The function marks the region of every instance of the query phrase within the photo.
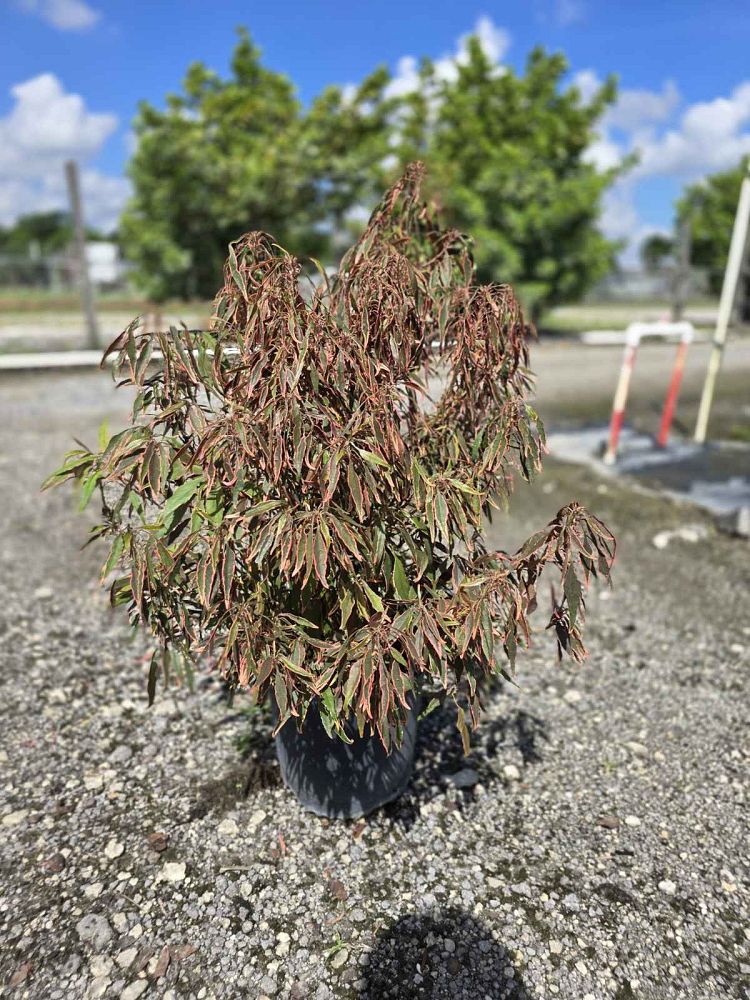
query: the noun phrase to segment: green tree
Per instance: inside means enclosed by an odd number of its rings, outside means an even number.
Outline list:
[[[531,52],[522,75],[505,66],[500,72],[475,38],[469,41],[465,60],[457,66],[455,77],[441,78],[430,62],[423,63],[421,91],[407,99],[406,125],[402,132],[404,161],[417,155],[426,160],[434,187],[444,192],[443,206],[451,223],[474,236],[480,279],[512,282],[535,318],[547,305],[577,298],[610,269],[617,246],[604,238],[597,227],[602,195],[619,171],[599,171],[583,156],[595,136],[597,121],[616,96],[615,80],[608,80],[590,102],[584,101],[578,88],[562,86],[568,63],[561,54],[550,55],[537,48]]]
[[[568,65],[562,56],[533,51],[522,76],[489,61],[476,38],[450,80],[425,59],[417,92],[393,95],[388,71],[379,68],[353,90],[328,86],[304,112],[287,77],[264,68],[247,32],[241,31],[228,80],[196,63],[189,69],[180,94],[169,96],[165,111],[143,103],[136,123],[137,149],[129,167],[135,194],[123,217],[121,231],[125,253],[136,266],[135,279],[153,297],[209,295],[216,284],[228,243],[250,229],[272,231],[283,246],[334,262],[343,246],[362,228],[380,190],[415,157],[428,161],[433,190],[446,192],[441,201],[451,224],[475,235],[480,279],[513,282],[534,316],[547,304],[577,298],[611,266],[615,245],[604,239],[597,227],[601,196],[617,171],[599,172],[583,156],[595,135],[597,121],[616,93],[611,80],[587,103],[576,88],[561,84]]]
[[[135,193],[124,214],[121,229],[124,251],[136,267],[135,280],[157,301],[172,295],[185,297],[208,296],[214,291],[226,254],[227,243],[250,229],[270,231],[283,243],[309,252],[317,249],[316,233],[309,223],[309,210],[317,202],[312,180],[303,180],[298,169],[301,134],[301,109],[290,79],[261,66],[259,51],[242,30],[231,62],[231,76],[227,81],[198,62],[189,67],[181,94],[169,96],[165,111],[143,102],[135,125],[137,148],[129,168]]]
[[[0,252],[18,255],[27,255],[32,247],[37,247],[41,253],[46,254],[62,250],[70,243],[73,233],[69,215],[61,210],[41,213],[33,213],[22,216],[11,226],[5,229],[0,228]],[[96,231],[90,229],[89,234],[96,239],[100,236]]]
[[[718,294],[721,288],[738,201],[741,183],[747,172],[750,158],[745,157],[736,168],[712,175],[697,183],[687,187],[677,206],[678,221],[688,220],[691,233],[691,263],[708,269],[711,290]]]
[[[386,96],[390,77],[387,69],[381,67],[369,76],[351,93],[334,86],[327,87],[312,103],[303,123],[304,155],[299,167],[313,182],[317,196],[316,216],[320,230],[327,235],[326,252],[333,260],[350,244],[352,235],[358,235],[366,223],[369,210],[378,200],[383,188],[392,180],[398,162],[391,154],[395,118],[399,115],[400,99]]]
[[[647,271],[656,271],[666,263],[673,253],[674,247],[672,238],[659,233],[653,233],[644,239],[640,246],[639,253],[643,267]]]

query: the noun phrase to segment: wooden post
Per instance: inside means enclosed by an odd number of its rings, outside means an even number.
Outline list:
[[[744,260],[750,217],[750,174],[743,178],[732,234],[728,258],[723,283],[712,350],[702,393],[694,436],[694,440],[699,443],[705,442],[715,386],[721,364],[729,324],[731,319],[737,287]]]
[[[86,243],[79,182],[78,167],[76,161],[68,161],[64,164],[74,231],[74,239],[80,291],[87,330],[87,346],[92,349],[99,349],[98,328],[86,254]]]
[[[692,237],[690,219],[686,218],[680,223],[677,233],[677,244],[675,250],[675,268],[673,278],[672,301],[672,322],[679,322],[682,318],[690,287],[690,264]]]

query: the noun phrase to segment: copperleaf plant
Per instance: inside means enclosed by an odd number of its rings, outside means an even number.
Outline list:
[[[102,577],[117,573],[111,586],[112,603],[127,605],[132,622],[145,622],[160,641],[149,675],[149,696],[171,660],[212,656],[231,687],[276,699],[280,726],[293,717],[300,723],[315,699],[329,734],[348,739],[344,724],[354,713],[360,734],[376,733],[387,747],[399,738],[414,694],[429,687],[454,700],[465,747],[480,715],[483,681],[512,673],[517,649],[527,645],[540,574],[550,563],[561,573],[563,597],[552,616],[559,646],[580,661],[585,588],[591,576],[609,577],[615,541],[604,525],[576,502],[565,507],[514,554],[487,550],[481,528],[492,508],[506,506],[515,474],[528,479],[540,468],[545,439],[540,419],[525,399],[530,386],[527,326],[509,285],[476,285],[469,239],[440,226],[434,210],[421,200],[422,164],[413,164],[383,199],[335,276],[305,296],[300,285],[301,264],[264,233],[252,232],[231,245],[209,330],[148,333],[134,321],[107,350],[121,383],[136,388],[131,423],[95,451],[73,451],[45,485],[81,479],[84,504],[99,487],[104,520],[92,532],[112,542]],[[426,390],[437,382],[444,387],[433,403]]]

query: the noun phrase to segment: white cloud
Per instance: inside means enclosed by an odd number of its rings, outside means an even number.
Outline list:
[[[637,176],[673,176],[685,181],[695,180],[705,174],[734,167],[750,149],[750,82],[745,82],[734,89],[728,98],[720,97],[708,102],[697,103],[687,108],[676,126],[659,135],[634,136],[634,146],[640,150],[641,160],[635,172]]]
[[[587,104],[591,102],[595,95],[602,85],[602,82],[597,73],[592,70],[588,69],[577,72],[573,77],[572,82],[580,91],[583,102]]]
[[[477,21],[473,31],[460,35],[453,54],[445,54],[434,61],[435,72],[438,79],[447,81],[454,80],[458,74],[458,67],[468,61],[468,46],[470,37],[476,35],[486,57],[499,68],[502,60],[510,45],[510,35],[506,30],[498,26],[488,16],[482,16]],[[400,58],[397,64],[395,73],[386,90],[386,96],[401,96],[419,89],[419,62],[413,55],[407,55]]]
[[[627,131],[642,129],[646,124],[662,122],[668,120],[680,104],[680,94],[673,81],[667,81],[660,92],[638,89],[622,90],[615,105],[605,115],[605,125]]]
[[[592,142],[582,156],[585,161],[591,163],[600,171],[606,171],[618,166],[622,162],[623,152],[619,145],[608,138],[606,134],[602,134]]]
[[[85,165],[96,155],[117,127],[117,118],[114,114],[90,112],[80,95],[68,93],[54,74],[45,73],[10,88],[14,103],[8,115],[0,119],[0,223],[7,224],[22,214],[66,207],[64,162],[72,158],[85,166],[82,172],[82,188],[87,222],[107,228],[112,226],[127,195],[128,183],[124,178],[109,177]]]
[[[20,0],[20,7],[29,13],[36,15],[51,26],[63,31],[84,31],[93,27],[101,19],[101,13],[82,0]]]
[[[585,8],[583,3],[578,0],[557,0],[555,13],[559,24],[565,26],[582,21],[585,13]]]
[[[689,105],[681,110],[681,98],[675,82],[666,81],[660,90],[626,89],[621,91],[615,104],[603,117],[598,135],[586,153],[586,159],[601,169],[610,169],[631,153],[637,154],[638,162],[606,195],[601,223],[603,231],[610,237],[629,240],[630,248],[625,257],[632,256],[637,243],[660,227],[640,217],[635,207],[636,194],[640,183],[655,177],[668,178],[680,186],[697,180],[711,173],[734,167],[750,150],[750,80],[739,84],[728,96]],[[572,77],[586,102],[591,100],[602,82],[594,71],[584,70]]]

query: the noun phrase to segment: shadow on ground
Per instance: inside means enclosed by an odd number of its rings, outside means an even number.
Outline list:
[[[451,793],[448,808],[462,811],[471,799],[473,787],[479,782],[487,789],[502,779],[504,764],[513,763],[528,768],[542,762],[544,745],[549,739],[547,721],[524,710],[515,710],[493,718],[489,713],[483,717],[478,731],[472,735],[472,749],[468,756],[464,754],[462,742],[456,726],[456,708],[446,704],[418,722],[414,771],[404,792],[398,799],[373,813],[385,817],[405,830],[410,829],[419,816],[421,807],[433,800]],[[240,802],[252,797],[263,789],[282,785],[272,733],[271,716],[265,709],[241,710],[226,714],[219,725],[242,725],[236,741],[238,761],[223,774],[197,788],[188,821],[213,813],[215,817],[222,816]],[[505,697],[501,689],[487,693],[487,707],[491,709],[493,700]]]
[[[363,976],[365,983],[358,995],[358,1000],[384,1000],[391,997],[400,1000],[432,1000],[491,997],[495,1000],[534,1000],[514,965],[509,950],[494,940],[488,927],[459,908],[430,913],[406,915],[379,934]]]
[[[456,726],[456,709],[446,705],[421,721],[417,739],[414,774],[404,796],[385,808],[385,815],[406,829],[410,828],[419,816],[420,807],[455,787],[459,775],[474,772],[477,781],[488,788],[501,780],[503,765],[517,762],[519,754],[524,768],[541,763],[544,744],[549,740],[547,724],[544,719],[522,710],[516,710],[495,718],[483,717],[479,729],[472,737],[472,748],[469,755],[464,755],[462,742]],[[470,796],[472,779],[468,778],[464,793],[460,791],[451,801],[451,808],[462,811]],[[501,690],[490,697],[504,697]]]

